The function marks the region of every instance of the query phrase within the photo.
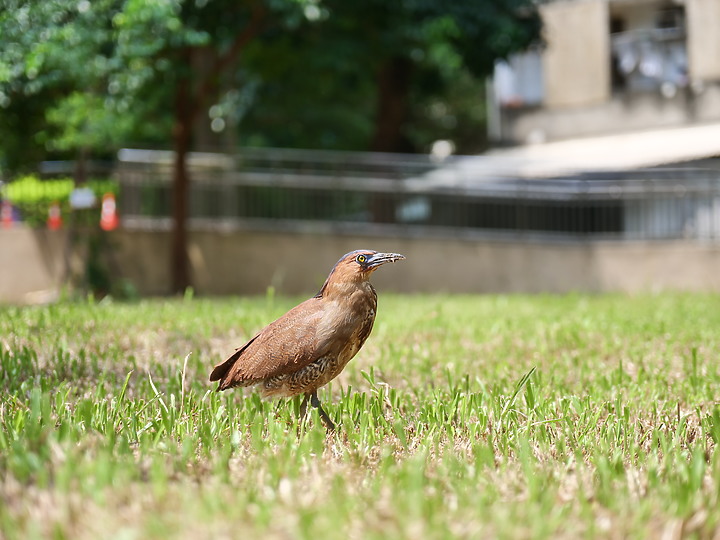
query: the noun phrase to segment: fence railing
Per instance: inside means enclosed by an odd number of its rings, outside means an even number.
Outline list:
[[[451,158],[438,163],[426,156],[246,149],[237,155],[192,153],[188,158],[191,175],[190,202],[191,226],[212,224],[272,227],[326,226],[379,231],[401,228],[404,232],[455,234],[551,237],[557,239],[696,239],[720,241],[720,170],[682,168],[576,174],[562,178],[530,179],[515,178],[483,158]],[[172,152],[122,150],[114,169],[112,186],[100,186],[99,193],[111,188],[117,192],[119,216],[125,226],[165,227],[172,214]],[[48,214],[49,188],[40,186],[44,191],[28,198],[40,201],[38,208],[2,205],[6,216],[9,208],[25,217],[35,215],[33,225],[44,226]],[[63,216],[70,210],[66,202],[60,204]],[[0,189],[0,201],[8,190],[6,186]]]
[[[676,238],[720,239],[720,171],[684,168],[590,173],[555,179],[522,179],[509,177],[480,158],[456,158],[437,163],[425,156],[407,156],[276,150],[245,150],[241,155],[193,154],[190,160],[192,176],[189,216],[196,222],[251,223],[265,227],[307,222],[319,222],[356,227],[385,224],[421,231],[470,232],[479,234],[538,235],[565,238],[671,239]],[[172,154],[126,151],[120,154],[118,177],[121,186],[120,213],[126,218],[142,218],[145,224],[171,215],[172,188],[170,170]]]

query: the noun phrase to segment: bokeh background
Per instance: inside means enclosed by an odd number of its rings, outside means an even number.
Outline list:
[[[397,291],[500,292],[626,291],[674,289],[717,290],[718,238],[720,234],[720,55],[720,0],[599,0],[538,3],[520,0],[465,1],[417,0],[398,2],[321,0],[5,1],[0,16],[0,161],[1,236],[6,260],[23,262],[3,267],[0,301],[27,302],[51,300],[67,289],[117,296],[180,293],[191,287],[203,294],[264,293],[268,288],[293,294],[314,289],[340,254],[360,246],[411,253],[404,278],[380,283]],[[445,262],[450,279],[438,280],[432,269]]]

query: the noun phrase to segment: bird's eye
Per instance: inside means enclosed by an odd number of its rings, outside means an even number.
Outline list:
[[[366,262],[367,261],[367,257],[366,256],[361,254],[356,257],[356,261],[361,264]]]

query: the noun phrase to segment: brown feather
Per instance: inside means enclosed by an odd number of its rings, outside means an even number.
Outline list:
[[[297,370],[318,358],[317,351],[312,345],[315,334],[314,326],[319,312],[317,299],[311,298],[294,308],[266,327],[245,346],[226,361],[228,362],[235,357],[234,363],[223,378],[235,381],[259,380]]]
[[[345,255],[333,268],[319,293],[295,307],[263,329],[246,344],[213,369],[209,380],[219,382],[218,390],[262,383],[265,395],[292,395],[314,391],[339,374],[348,362],[360,349],[372,330],[377,304],[377,294],[367,278],[380,265],[365,268],[357,262],[358,254],[365,254],[368,260],[377,252],[357,251]],[[392,254],[395,261],[403,257],[397,254]]]
[[[210,381],[217,381],[225,377],[227,373],[233,366],[235,362],[240,356],[255,340],[259,336],[256,336],[242,347],[236,349],[236,352],[225,361],[215,366],[210,376]]]

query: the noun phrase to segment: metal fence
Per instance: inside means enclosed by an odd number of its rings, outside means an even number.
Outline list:
[[[348,226],[359,230],[374,225],[389,225],[419,232],[439,231],[483,234],[551,236],[557,238],[667,239],[686,238],[720,240],[720,171],[686,168],[590,173],[554,179],[522,179],[509,177],[489,166],[482,158],[457,158],[438,163],[424,156],[267,150],[245,150],[240,155],[192,154],[190,161],[192,178],[189,213],[194,222],[244,223],[267,227],[317,222]],[[117,175],[121,186],[120,213],[126,219],[142,219],[145,223],[170,216],[172,200],[171,153],[121,151]]]
[[[588,173],[549,179],[522,179],[481,157],[462,157],[436,161],[424,156],[258,149],[246,149],[236,155],[195,153],[188,156],[191,175],[190,208],[191,225],[238,225],[268,228],[322,225],[362,232],[370,230],[431,234],[553,237],[557,239],[680,239],[720,240],[720,170],[684,168]],[[169,223],[172,210],[172,152],[122,150],[112,174],[118,185],[118,208],[123,224],[162,228]],[[26,219],[35,214],[34,225],[45,226],[49,194],[34,197],[41,202],[35,213],[30,207],[13,208]],[[53,164],[51,173],[62,166]]]

